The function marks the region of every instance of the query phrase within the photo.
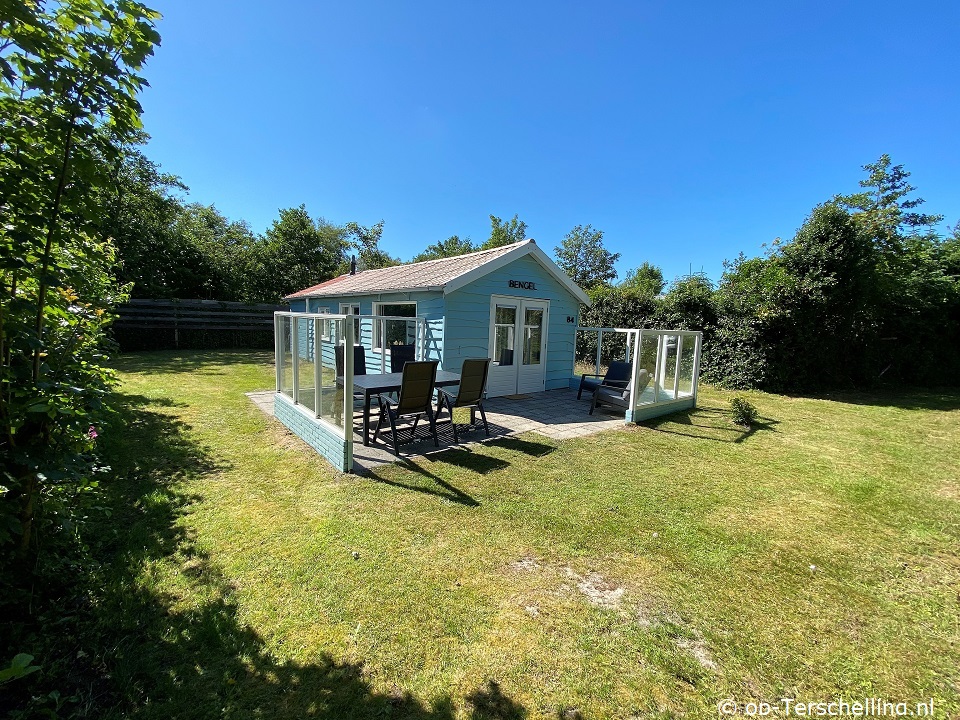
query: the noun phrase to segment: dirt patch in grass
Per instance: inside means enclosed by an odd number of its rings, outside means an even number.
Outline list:
[[[960,483],[952,482],[948,482],[941,487],[936,493],[938,496],[946,499],[960,502]]]
[[[524,557],[510,563],[509,566],[512,570],[519,572],[530,572],[538,570],[542,567],[540,564],[534,557]]]
[[[591,572],[581,578],[569,568],[565,568],[568,576],[575,580],[577,588],[591,604],[608,609],[619,609],[625,589],[614,584],[598,573]]]
[[[714,671],[719,669],[704,641],[699,638],[681,638],[676,641],[677,647],[692,656],[703,668]]]

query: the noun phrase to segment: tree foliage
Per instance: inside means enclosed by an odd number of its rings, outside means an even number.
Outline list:
[[[414,257],[411,262],[420,262],[458,256],[474,252],[478,249],[469,238],[463,239],[454,234],[445,240],[429,245],[425,250]]]
[[[555,249],[558,265],[582,288],[587,289],[600,285],[608,285],[617,275],[614,265],[621,254],[609,252],[602,244],[603,232],[595,229],[590,225],[583,226],[578,225],[569,232]]]
[[[666,285],[662,269],[648,262],[644,262],[638,267],[627,272],[625,278],[619,285],[623,288],[632,288],[645,295],[656,296],[663,292]]]
[[[776,243],[764,257],[739,257],[729,264],[715,290],[702,275],[675,280],[664,297],[654,297],[631,280],[618,287],[591,292],[596,304],[584,314],[582,322],[597,326],[690,328],[704,330],[703,378],[733,388],[757,387],[779,391],[816,392],[839,387],[857,387],[887,381],[915,384],[956,383],[960,370],[960,232],[955,227],[951,237],[941,238],[935,228],[943,217],[918,211],[923,202],[907,182],[909,174],[886,155],[866,167],[861,193],[839,195],[815,208],[791,240]]]
[[[523,221],[519,219],[516,213],[513,218],[506,222],[494,215],[490,215],[491,227],[491,233],[489,238],[481,245],[480,249],[491,249],[523,241],[526,237],[527,224]]]
[[[0,485],[0,549],[6,554],[14,544],[22,561],[36,551],[39,528],[65,532],[71,497],[94,485],[90,457],[99,423],[104,419],[111,375],[102,365],[104,334],[111,308],[124,294],[111,274],[116,250],[102,229],[103,199],[123,148],[140,130],[138,91],[146,84],[139,71],[159,40],[154,24],[160,15],[135,1],[66,0],[13,5],[0,26],[0,191],[3,221],[0,228],[0,418],[0,448],[4,470]]]

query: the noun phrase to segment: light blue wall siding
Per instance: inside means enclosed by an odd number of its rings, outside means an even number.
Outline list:
[[[550,300],[545,389],[557,389],[567,387],[572,373],[575,345],[575,335],[579,314],[579,301],[532,257],[525,256],[446,296],[446,324],[443,363],[445,369],[458,372],[464,359],[470,357],[489,357],[490,307],[492,294]],[[509,280],[532,281],[536,286],[535,291],[508,287]]]
[[[332,313],[340,313],[340,303],[360,304],[360,315],[372,315],[375,303],[417,302],[417,315],[426,321],[425,355],[427,359],[442,359],[444,328],[444,296],[439,292],[411,292],[407,293],[385,293],[373,295],[334,297],[309,299],[309,312],[316,312],[325,309]],[[372,351],[372,322],[361,322],[361,333],[360,342],[367,348],[366,361],[369,369],[379,371],[381,364],[381,355]],[[304,300],[295,300],[290,302],[290,309],[295,312],[306,312],[307,308]],[[390,369],[389,356],[385,362],[386,372]]]
[[[427,320],[426,354],[427,358],[440,359],[444,370],[459,372],[463,359],[471,357],[489,357],[490,295],[503,295],[550,300],[545,389],[556,389],[568,386],[572,373],[575,345],[575,332],[579,317],[579,301],[532,257],[525,256],[446,296],[439,292],[416,292],[310,299],[309,310],[313,312],[322,307],[338,314],[340,303],[359,303],[361,315],[372,315],[374,302],[393,302],[416,301],[419,316]],[[368,349],[366,358],[369,369],[378,371],[381,363],[380,353],[371,352],[371,323],[367,322],[361,325],[361,342]],[[533,281],[536,285],[536,291],[509,287],[508,280]],[[291,310],[304,312],[307,308],[303,300],[291,301]],[[389,372],[389,357],[385,364]]]

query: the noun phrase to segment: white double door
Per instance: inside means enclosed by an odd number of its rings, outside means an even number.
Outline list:
[[[549,301],[495,295],[491,297],[489,349],[492,360],[488,376],[487,395],[491,397],[524,393],[540,392],[544,390],[548,332]]]

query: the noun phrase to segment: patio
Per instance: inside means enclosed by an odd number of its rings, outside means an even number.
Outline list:
[[[575,390],[561,389],[525,395],[493,398],[484,402],[491,438],[503,437],[527,432],[535,432],[556,440],[565,440],[589,435],[605,430],[624,427],[624,419],[621,412],[598,409],[593,415],[589,415],[590,398],[588,394],[578,401]],[[460,445],[455,444],[448,416],[445,412],[437,426],[440,443],[439,449],[434,446],[428,424],[421,422],[418,427],[416,441],[402,446],[403,457],[419,456],[443,451],[452,447],[461,447],[488,440],[479,421],[476,427],[468,430],[466,425],[459,423]],[[361,425],[360,412],[355,412],[354,419],[353,472],[361,474],[397,460],[381,437],[380,441],[370,446],[363,446],[359,429]],[[274,390],[247,394],[253,402],[267,414],[273,415]],[[409,440],[409,429],[401,431],[403,437]]]

